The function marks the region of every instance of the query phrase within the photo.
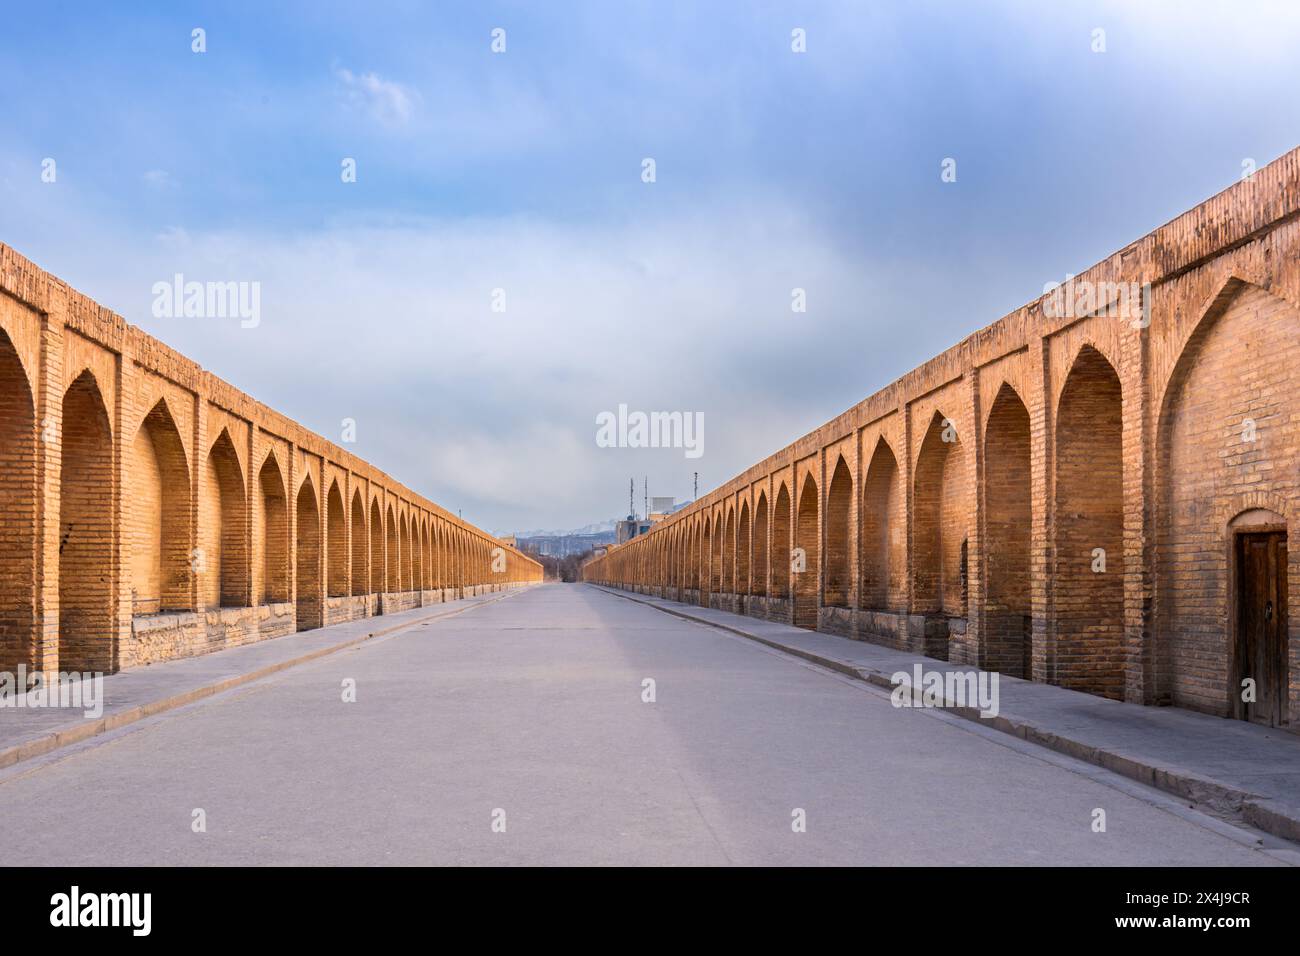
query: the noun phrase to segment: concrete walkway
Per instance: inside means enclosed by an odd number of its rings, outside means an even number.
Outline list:
[[[1169,707],[1150,707],[1114,701],[1063,688],[999,675],[999,714],[983,719],[975,709],[951,706],[953,712],[999,730],[1108,769],[1285,838],[1300,841],[1300,737],[1287,732]],[[722,611],[604,587],[609,593],[646,604],[676,616],[719,627],[880,687],[893,687],[892,674],[921,665],[925,671],[979,673],[974,667],[951,664],[925,656]]]
[[[60,708],[0,707],[0,769],[143,719],[378,637],[420,625],[516,594],[519,588],[349,622],[197,656],[139,667],[103,678],[103,708],[98,717],[87,717],[83,708]]]

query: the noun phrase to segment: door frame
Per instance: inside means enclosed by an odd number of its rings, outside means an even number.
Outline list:
[[[1238,559],[1241,537],[1248,535],[1281,534],[1287,546],[1288,562],[1286,588],[1290,590],[1289,558],[1290,552],[1289,530],[1286,521],[1266,521],[1268,522],[1232,524],[1228,530],[1227,649],[1228,661],[1228,713],[1231,718],[1250,722],[1241,696],[1242,664],[1239,655],[1241,639],[1240,631],[1242,610],[1239,599],[1242,569]],[[1286,650],[1283,656],[1283,676],[1281,690],[1281,728],[1289,725],[1290,664],[1289,656],[1290,601],[1287,593],[1287,607]]]

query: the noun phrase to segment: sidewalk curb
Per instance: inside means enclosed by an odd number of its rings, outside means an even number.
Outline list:
[[[38,757],[155,715],[169,711],[308,662],[360,645],[372,639],[489,604],[514,594],[518,590],[508,590],[499,597],[445,612],[434,613],[370,632],[362,636],[338,644],[316,649],[300,655],[157,700],[148,702],[108,716],[60,730],[56,730],[30,741],[0,750],[0,769],[5,769],[23,761]]]
[[[1300,807],[1283,807],[1272,799],[1175,766],[1164,766],[1118,751],[1104,749],[1039,728],[1022,720],[1003,717],[981,718],[976,708],[957,706],[945,697],[944,710],[988,727],[1116,773],[1132,780],[1235,817],[1241,822],[1282,838],[1300,842]],[[610,594],[680,618],[729,632],[837,672],[887,690],[895,689],[891,675],[873,668],[859,667],[800,648],[795,648],[732,625],[716,622],[690,612],[663,606],[641,596],[598,585],[590,585]]]

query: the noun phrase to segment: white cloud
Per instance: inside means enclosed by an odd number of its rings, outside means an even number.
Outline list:
[[[393,224],[343,223],[296,236],[173,231],[123,257],[92,258],[65,278],[249,394],[335,441],[343,417],[358,421],[357,452],[411,487],[486,528],[577,526],[625,511],[628,479],[649,477],[651,493],[689,497],[694,470],[706,491],[843,409],[849,403],[828,395],[825,364],[881,345],[891,332],[861,320],[889,313],[866,307],[876,293],[867,270],[784,205],[752,201],[746,205],[699,208],[621,224],[564,223],[531,219],[417,220]],[[261,289],[261,325],[252,331],[221,320],[157,320],[150,315],[151,285],[178,272],[199,281],[258,281]],[[646,411],[702,412],[706,418],[704,458],[687,459],[682,449],[603,449],[596,445],[596,415],[622,404]],[[790,288],[809,289],[810,314],[791,313]],[[506,313],[490,310],[494,288],[506,290]],[[865,382],[848,393],[852,402],[870,391]]]
[[[358,74],[346,68],[336,66],[334,73],[344,88],[345,98],[349,104],[363,109],[379,121],[390,124],[403,124],[410,121],[418,94],[401,83],[385,79],[373,72]]]

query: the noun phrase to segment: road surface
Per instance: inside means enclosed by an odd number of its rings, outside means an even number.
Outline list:
[[[582,585],[546,585],[348,650],[0,773],[0,845],[30,848],[8,864],[88,864],[1276,864],[1279,860],[1250,846],[1244,834],[1121,778],[1089,779],[1071,760],[946,714],[894,708],[885,693],[742,638]],[[1105,810],[1106,832],[1093,832],[1096,809]],[[355,681],[355,702],[344,701],[347,681]]]

